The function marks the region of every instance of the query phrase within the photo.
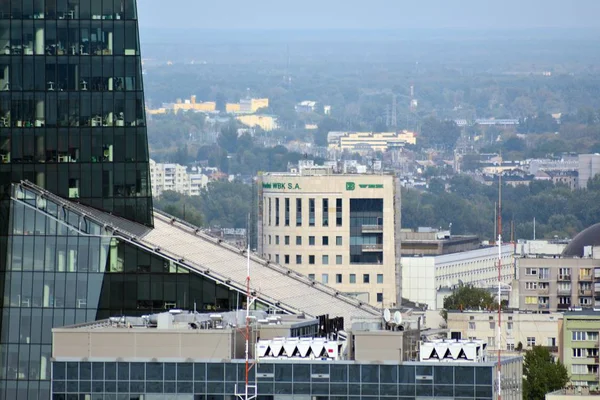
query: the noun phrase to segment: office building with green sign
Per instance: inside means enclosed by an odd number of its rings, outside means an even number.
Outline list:
[[[400,217],[400,195],[396,179],[393,175],[381,174],[338,174],[328,167],[310,165],[289,173],[266,173],[259,176],[258,227],[258,252],[271,261],[306,275],[315,281],[325,284],[377,307],[395,307],[400,297],[399,243]]]

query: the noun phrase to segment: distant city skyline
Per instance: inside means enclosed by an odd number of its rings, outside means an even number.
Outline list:
[[[141,0],[138,5],[141,28],[253,29],[408,29],[423,28],[427,29],[450,28],[495,29],[556,28],[598,28],[597,17],[600,12],[600,1],[594,0],[502,0],[455,0],[427,0],[416,2],[393,0],[372,0],[368,2],[361,0],[306,0],[299,2],[272,0],[213,2],[193,0],[178,0],[169,2],[169,7],[164,7],[164,0]]]

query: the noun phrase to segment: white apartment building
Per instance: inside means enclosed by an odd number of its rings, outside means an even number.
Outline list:
[[[187,167],[178,164],[168,163],[160,163],[150,160],[150,176],[153,196],[160,196],[165,191],[174,191],[185,195],[192,196],[199,195],[201,190],[208,184],[208,176],[197,172],[188,173]]]
[[[461,283],[466,284],[471,284],[477,287],[488,288],[497,287],[498,275],[497,263],[498,259],[498,248],[494,246],[489,246],[476,249],[447,254],[423,256],[402,256],[402,295],[409,300],[421,304],[427,304],[429,309],[438,310],[443,308],[443,299],[451,293],[450,288]],[[502,283],[511,284],[514,277],[513,250],[513,244],[504,244],[501,249],[502,269]]]
[[[259,176],[258,252],[269,260],[337,289],[342,293],[351,295],[378,307],[394,307],[400,298],[399,260],[398,235],[400,223],[400,196],[395,177],[391,175],[335,174],[330,166],[306,167],[292,173],[269,173]]]

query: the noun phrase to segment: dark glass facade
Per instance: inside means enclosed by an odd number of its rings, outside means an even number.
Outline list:
[[[350,264],[379,264],[383,263],[383,199],[350,199]]]
[[[11,181],[28,180],[60,196],[151,226],[152,222],[152,202],[149,179],[148,152],[136,7],[136,0],[0,0],[0,194],[7,195]]]
[[[400,365],[311,362],[288,363],[284,362],[260,362],[251,371],[251,381],[257,377],[259,399],[270,400],[297,398],[302,399],[374,400],[383,399],[439,399],[490,400],[494,398],[493,376],[495,368],[493,364],[483,365],[404,364]],[[53,365],[52,388],[53,400],[83,399],[90,400],[123,399],[149,400],[160,399],[195,400],[217,400],[234,399],[236,382],[243,389],[245,373],[244,364],[240,362],[225,363],[157,362],[72,362],[54,361]]]
[[[0,282],[4,294],[0,298],[2,309],[0,336],[0,399],[49,399],[50,392],[51,329],[120,315],[142,315],[176,308],[204,310],[228,310],[245,306],[245,297],[153,253],[137,246],[123,237],[116,237],[100,223],[51,198],[19,185],[13,185],[10,211],[9,236],[4,238],[8,256]]]

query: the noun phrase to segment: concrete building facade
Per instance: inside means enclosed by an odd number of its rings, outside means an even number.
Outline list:
[[[518,280],[519,308],[523,310],[534,311],[565,311],[572,307],[582,307],[591,308],[597,304],[596,293],[600,292],[600,287],[596,291],[595,282],[600,283],[600,260],[590,258],[568,257],[540,257],[536,258],[517,258],[517,276]]]
[[[198,172],[192,173],[188,173],[187,167],[178,164],[170,163],[160,163],[150,160],[150,176],[152,188],[152,192],[154,196],[160,196],[165,191],[173,191],[190,196],[195,196],[200,195],[200,191],[207,186],[209,179],[207,175]]]
[[[327,284],[343,293],[350,294],[379,307],[393,307],[399,299],[399,281],[397,241],[400,223],[400,200],[395,178],[390,175],[365,175],[333,174],[331,168],[319,168],[303,169],[295,173],[270,173],[259,176],[258,251],[271,261],[306,275],[317,281]]]
[[[600,383],[599,371],[600,365],[599,361],[600,329],[600,311],[595,309],[582,310],[581,308],[576,311],[565,312],[561,335],[560,346],[560,359],[564,364],[571,378],[572,385],[576,387],[586,387],[598,391]]]
[[[539,313],[512,311],[504,311],[502,317],[502,340],[499,347],[503,351],[514,352],[520,348],[524,350],[530,349],[534,346],[547,346],[551,352],[558,354],[559,339],[562,326],[563,313]],[[448,329],[451,339],[481,339],[486,341],[488,345],[488,350],[498,350],[497,331],[497,312],[483,311],[449,311],[447,322]]]
[[[596,174],[600,173],[600,154],[580,154],[578,158],[578,186],[580,189],[584,189],[587,187],[587,183],[589,179],[593,178]]]
[[[443,299],[451,293],[451,288],[461,283],[486,288],[495,286],[498,279],[497,263],[498,259],[498,247],[488,246],[471,250],[439,255],[421,255],[402,256],[402,280],[403,296],[409,300],[421,304],[427,304],[429,309],[435,310],[443,308]],[[514,277],[513,252],[513,244],[504,244],[502,248],[502,282],[510,284]]]
[[[407,130],[398,132],[343,132],[343,134],[338,136],[336,141],[330,144],[330,148],[336,148],[340,150],[346,150],[355,152],[368,151],[380,151],[384,152],[391,148],[408,144],[416,144],[416,134]]]

